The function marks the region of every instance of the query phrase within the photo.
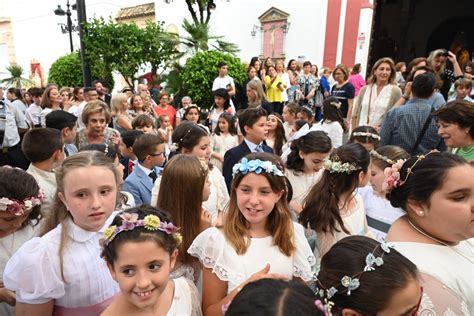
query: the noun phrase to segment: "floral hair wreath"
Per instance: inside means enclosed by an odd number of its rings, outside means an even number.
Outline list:
[[[10,199],[5,197],[0,198],[0,211],[4,211],[8,212],[17,216],[23,216],[27,212],[32,210],[36,206],[42,204],[45,199],[45,193],[40,189],[37,195],[23,199],[22,201],[14,199]]]
[[[397,162],[391,159],[386,156],[382,155],[375,150],[371,150],[370,153],[371,156],[377,159],[384,161],[389,164],[392,165],[396,163]]]
[[[354,171],[356,171],[362,169],[361,167],[357,166],[353,163],[345,162],[343,163],[340,161],[338,156],[335,156],[332,161],[330,158],[325,158],[323,161],[323,168],[331,173],[343,173],[350,174]]]
[[[381,140],[381,137],[378,135],[373,133],[367,132],[355,132],[351,135],[355,136],[359,136],[372,138],[377,140]]]
[[[239,172],[245,175],[249,172],[253,172],[257,174],[261,174],[263,172],[269,173],[280,177],[284,176],[283,172],[274,164],[270,161],[263,161],[259,159],[249,160],[244,157],[239,163],[235,164],[232,170],[232,176],[235,177]]]
[[[401,159],[399,160],[390,167],[385,168],[384,173],[385,178],[381,188],[386,192],[389,192],[396,188],[400,187],[406,182],[408,178],[413,172],[414,167],[422,160],[426,158],[429,155],[434,152],[438,152],[437,150],[433,150],[425,155],[417,155],[417,159],[411,167],[407,168],[407,172],[404,180],[400,180],[400,171],[406,161]]]
[[[180,229],[170,222],[161,221],[159,217],[155,215],[151,214],[146,216],[142,219],[139,219],[136,213],[132,214],[125,212],[120,215],[122,219],[122,223],[120,226],[112,225],[107,228],[104,232],[104,246],[108,246],[118,234],[124,231],[130,231],[138,227],[143,227],[150,231],[155,231],[159,230],[164,232],[174,238],[178,246],[182,243],[182,237],[180,233],[178,233],[179,230]]]
[[[316,305],[326,313],[325,315],[331,315],[331,310],[334,304],[330,299],[337,293],[339,292],[343,293],[345,291],[347,296],[350,296],[352,291],[354,291],[360,287],[360,276],[364,273],[374,271],[376,267],[381,267],[384,263],[383,258],[384,254],[389,254],[392,247],[383,242],[375,246],[374,250],[367,255],[365,261],[366,264],[363,270],[351,276],[345,275],[342,277],[339,284],[332,286],[328,288],[324,287],[320,281],[316,279],[316,280],[319,285],[317,292],[324,302],[324,304],[319,300],[314,301]],[[382,251],[381,255],[376,257],[375,253],[379,247]],[[341,285],[342,289],[338,290]]]

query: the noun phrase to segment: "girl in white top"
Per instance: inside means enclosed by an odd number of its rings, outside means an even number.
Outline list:
[[[384,184],[388,192],[387,196],[393,206],[401,208],[407,213],[392,225],[387,237],[388,241],[401,253],[417,265],[420,271],[437,279],[446,287],[455,292],[467,305],[466,310],[472,314],[474,310],[474,223],[473,219],[474,201],[474,168],[462,158],[447,152],[431,152],[424,155],[415,156],[404,162],[397,163],[385,171],[386,178]],[[442,315],[453,315],[448,309],[439,310],[439,306],[445,305],[445,298],[443,294],[431,298],[429,304],[431,309]]]
[[[267,121],[268,135],[265,143],[273,149],[273,153],[279,156],[282,154],[282,147],[287,141],[285,134],[284,124],[282,119],[280,115],[276,113],[268,114]]]
[[[10,290],[16,292],[16,315],[99,315],[119,291],[118,287],[108,272],[105,262],[100,257],[100,246],[99,241],[103,236],[103,228],[114,210],[118,195],[117,185],[119,177],[114,165],[103,153],[95,151],[86,151],[70,156],[64,160],[60,169],[56,170],[58,188],[55,211],[47,221],[44,228],[47,233],[41,237],[29,240],[16,252],[7,264],[4,274],[4,286]]]
[[[331,140],[334,148],[337,148],[343,144],[343,135],[347,130],[342,113],[340,110],[341,103],[334,97],[329,97],[323,101],[323,119],[317,123],[313,124],[311,128],[312,131],[320,130],[326,132]]]
[[[199,235],[188,249],[188,253],[198,258],[204,266],[203,275],[203,312],[207,315],[220,315],[223,305],[228,304],[247,283],[263,278],[271,278],[290,279],[294,277],[309,281],[313,278],[312,268],[316,260],[304,236],[303,228],[298,224],[291,221],[291,217],[286,201],[287,189],[282,167],[270,153],[253,153],[242,159],[233,169],[234,178],[232,186],[227,219],[223,228],[209,228]]]
[[[213,91],[214,97],[214,103],[210,110],[208,118],[209,125],[212,132],[217,127],[219,118],[222,113],[227,112],[232,114],[236,113],[231,106],[230,101],[230,97],[226,89],[218,89]]]
[[[38,235],[38,224],[41,218],[40,211],[44,196],[35,179],[23,170],[9,167],[0,167],[0,315],[5,316],[11,316],[15,315],[15,294],[3,286],[3,274],[6,263],[12,256],[25,242]]]
[[[369,228],[379,242],[384,241],[391,224],[404,214],[403,209],[393,207],[386,198],[386,193],[383,187],[384,175],[384,170],[390,167],[400,159],[406,159],[411,156],[403,149],[397,146],[387,145],[371,151],[372,161],[371,176],[370,185],[358,189],[358,193],[362,196],[366,210],[367,220]]]
[[[218,125],[211,136],[211,146],[213,151],[211,155],[211,163],[216,167],[222,172],[222,167],[225,153],[230,149],[234,147],[238,146],[239,142],[237,130],[236,125],[236,117],[229,113],[222,113],[219,118]]]
[[[291,185],[293,191],[293,195],[290,204],[291,210],[298,214],[301,212],[304,200],[311,189],[321,178],[322,172],[321,172],[323,160],[328,157],[332,149],[332,144],[330,139],[325,132],[319,131],[310,132],[309,129],[307,132],[300,135],[292,141],[291,147],[291,151],[288,156],[286,162],[286,166],[287,170],[286,175]]]
[[[170,315],[202,315],[200,303],[196,288],[192,282],[183,277],[172,280],[170,274],[174,267],[178,256],[178,246],[183,241],[178,229],[171,221],[168,213],[148,206],[135,207],[116,216],[110,226],[104,232],[104,246],[102,254],[113,278],[119,285],[121,292],[113,302],[101,315]]]
[[[364,205],[361,196],[355,193],[357,188],[365,185],[369,182],[371,173],[370,166],[371,159],[368,151],[361,144],[348,144],[340,147],[333,151],[329,157],[323,161],[324,172],[321,179],[311,190],[307,196],[299,220],[302,225],[315,231],[317,235],[319,252],[322,257],[338,240],[350,235],[370,235],[367,224]]]
[[[284,121],[285,136],[287,140],[289,140],[296,120],[297,120],[297,114],[299,107],[298,103],[293,102],[286,104],[283,108],[282,117]]]

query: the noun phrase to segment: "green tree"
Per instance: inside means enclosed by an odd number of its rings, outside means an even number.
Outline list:
[[[48,83],[54,83],[61,87],[67,86],[72,87],[76,87],[83,86],[83,77],[79,53],[77,51],[72,53],[62,56],[55,61],[50,67],[48,75]],[[111,72],[106,70],[105,66],[101,62],[97,62],[92,65],[92,74],[93,80],[105,80],[112,88],[114,83]]]
[[[33,85],[32,81],[28,79],[23,77],[24,70],[23,69],[20,65],[14,64],[10,64],[10,65],[6,67],[6,69],[10,76],[2,80],[2,83],[6,83],[7,85],[11,87],[20,88],[25,85]]]
[[[181,74],[182,82],[183,80],[184,89],[200,107],[209,108],[213,102],[212,92],[211,94],[213,80],[217,77],[218,73],[217,64],[222,61],[224,61],[228,64],[229,74],[233,78],[237,88],[240,88],[246,77],[246,73],[245,66],[238,57],[235,57],[230,54],[224,53],[217,51],[209,51],[196,54],[194,57],[188,59],[184,68]]]

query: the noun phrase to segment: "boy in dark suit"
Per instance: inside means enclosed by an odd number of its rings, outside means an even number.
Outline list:
[[[255,152],[264,152],[273,153],[272,148],[264,144],[264,142],[268,135],[267,118],[267,111],[259,106],[258,108],[249,108],[243,111],[239,116],[239,126],[244,137],[244,139],[241,144],[227,151],[224,157],[223,173],[228,191],[230,192],[232,177],[232,168],[239,160],[247,155],[247,154]]]
[[[165,161],[165,145],[159,136],[151,134],[144,134],[136,139],[133,145],[133,152],[138,159],[138,163],[134,166],[133,173],[126,178],[122,189],[132,194],[135,200],[136,205],[147,204],[145,205],[150,205],[151,199],[151,192],[155,181],[161,172],[161,167]]]

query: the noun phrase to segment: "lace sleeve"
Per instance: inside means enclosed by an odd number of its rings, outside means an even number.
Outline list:
[[[423,295],[418,313],[418,315],[450,315],[454,316],[461,315],[466,316],[470,315],[466,302],[454,292],[434,277],[426,274],[421,274],[421,282],[423,286]]]
[[[293,269],[293,275],[302,279],[307,282],[313,280],[314,274],[314,267],[316,263],[316,259],[306,238],[303,227],[300,224],[293,222],[294,228],[295,239],[296,247],[296,251],[294,256]]]
[[[196,287],[193,282],[188,279],[186,279],[186,283],[188,284],[190,296],[191,296],[191,316],[202,316],[201,301],[198,291]]]

